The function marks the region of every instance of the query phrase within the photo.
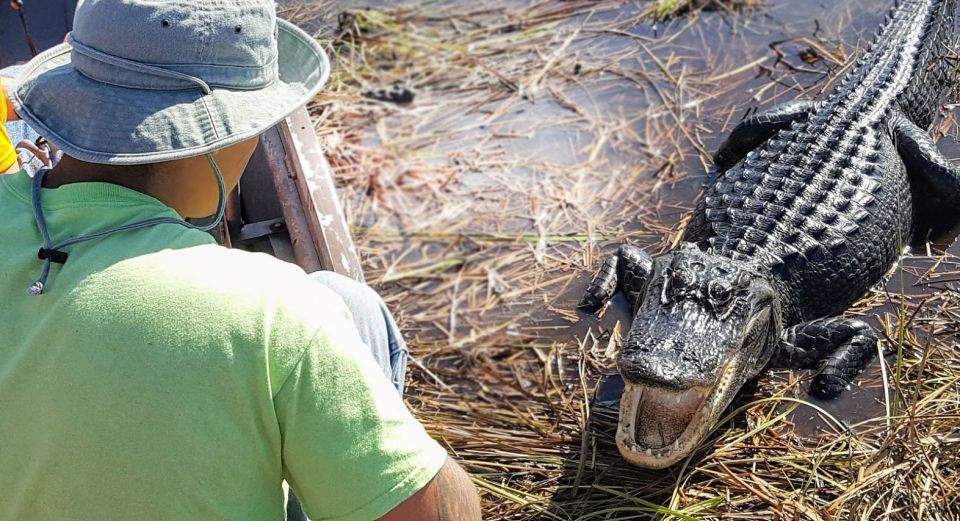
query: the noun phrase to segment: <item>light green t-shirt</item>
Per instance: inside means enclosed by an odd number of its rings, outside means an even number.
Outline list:
[[[416,423],[361,341],[341,299],[293,266],[265,255],[230,250],[214,245],[208,235],[176,225],[161,225],[74,245],[64,266],[54,264],[44,296],[30,298],[25,291],[41,273],[37,254],[41,241],[30,207],[30,179],[22,173],[0,177],[0,520],[47,519],[169,519],[278,520],[283,518],[282,479],[290,483],[312,519],[372,520],[384,514],[429,483],[445,461],[445,451]],[[157,200],[112,184],[84,183],[43,191],[43,203],[53,241],[103,230],[142,219],[176,214]]]

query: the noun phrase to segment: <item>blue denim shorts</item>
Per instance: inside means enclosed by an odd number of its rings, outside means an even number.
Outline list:
[[[386,376],[402,395],[409,353],[405,343],[392,315],[379,295],[369,286],[333,272],[317,272],[312,274],[311,278],[337,293],[343,300],[350,311],[362,339]]]

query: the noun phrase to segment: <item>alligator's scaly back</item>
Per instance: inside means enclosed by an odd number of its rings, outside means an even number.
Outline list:
[[[954,11],[958,0],[899,0],[888,15],[867,51],[858,59],[852,71],[848,73],[827,101],[821,115],[828,113],[836,120],[852,114],[864,114],[868,112],[880,117],[897,102],[919,126],[928,126],[936,112],[940,96],[947,85],[948,70],[953,66],[943,58],[948,52],[954,33]]]
[[[871,284],[880,279],[897,258],[913,232],[912,205],[906,176],[895,171],[898,163],[884,159],[896,153],[885,129],[895,112],[902,111],[921,126],[928,126],[948,85],[949,60],[944,60],[954,33],[953,12],[958,0],[903,0],[894,6],[873,42],[822,105],[805,120],[796,122],[747,156],[738,167],[728,171],[705,193],[703,218],[712,230],[709,236],[687,237],[706,246],[714,254],[763,266],[776,274],[783,286],[786,312],[795,320],[831,314],[846,307],[864,291],[864,280]],[[812,281],[840,273],[856,273],[847,280],[828,281],[828,289],[811,291]],[[866,248],[856,255],[850,255],[850,248]]]

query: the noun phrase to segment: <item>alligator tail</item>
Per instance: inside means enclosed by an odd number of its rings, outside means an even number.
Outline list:
[[[921,127],[929,127],[941,104],[943,95],[949,87],[949,80],[953,74],[953,61],[945,58],[950,54],[954,32],[954,10],[959,0],[898,0],[876,34],[872,43],[842,80],[815,119],[827,118],[837,120],[857,115],[860,121],[875,124],[889,116],[889,111],[895,108],[903,112]]]
[[[920,45],[915,58],[914,72],[906,88],[897,99],[899,107],[912,121],[922,128],[930,128],[943,102],[943,97],[956,79],[960,63],[956,59],[956,44],[955,17],[958,0],[930,0],[919,2],[905,0],[898,2],[898,9],[919,9],[926,12],[926,19]],[[917,7],[917,3],[925,5]]]

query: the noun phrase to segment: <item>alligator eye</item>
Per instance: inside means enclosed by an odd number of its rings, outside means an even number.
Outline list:
[[[733,295],[733,289],[730,283],[724,280],[711,280],[708,285],[708,296],[718,309],[724,307],[730,302]]]
[[[686,289],[692,286],[695,282],[693,274],[686,270],[674,270],[671,275],[670,284],[671,292],[675,295],[680,295],[684,293]]]

